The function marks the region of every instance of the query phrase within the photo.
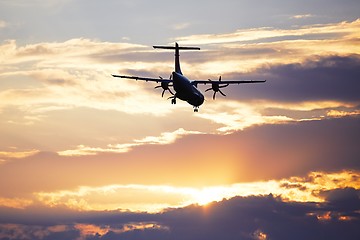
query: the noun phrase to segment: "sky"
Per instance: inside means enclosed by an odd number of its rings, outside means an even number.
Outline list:
[[[355,0],[284,1],[236,0],[213,1],[113,0],[0,0],[0,239],[74,239],[78,240],[107,239],[360,239],[360,206],[360,2]],[[182,72],[192,80],[222,79],[227,80],[267,80],[267,83],[234,85],[222,89],[226,96],[217,95],[216,100],[212,100],[212,92],[204,92],[209,86],[198,86],[207,99],[196,114],[191,105],[181,101],[172,106],[168,91],[163,98],[155,83],[113,78],[111,74],[167,78],[174,69],[174,52],[154,49],[152,45],[174,45],[175,41],[184,46],[197,46],[202,50],[181,52]]]

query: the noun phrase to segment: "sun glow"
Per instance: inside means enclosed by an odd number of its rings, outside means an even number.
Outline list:
[[[211,187],[207,188],[201,189],[193,192],[193,201],[198,204],[201,205],[205,205],[211,202],[215,201],[219,201],[229,196],[229,189],[225,187]]]
[[[356,189],[360,188],[360,184],[356,180],[360,178],[360,172],[345,171],[344,172],[332,173],[313,172],[305,177],[294,177],[287,179],[265,181],[246,183],[239,183],[230,185],[206,187],[202,188],[168,186],[164,185],[153,186],[139,185],[112,185],[100,187],[81,187],[72,191],[44,192],[36,193],[37,200],[48,206],[55,207],[64,205],[72,209],[81,210],[114,210],[125,209],[133,211],[138,211],[157,212],[167,208],[183,207],[192,204],[205,205],[214,201],[219,201],[237,196],[266,195],[272,194],[278,196],[287,201],[291,201],[304,202],[308,201],[317,202],[323,202],[324,198],[318,194],[321,191],[326,191],[339,188],[351,187]]]

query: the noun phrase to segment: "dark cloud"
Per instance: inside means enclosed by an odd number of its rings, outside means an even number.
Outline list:
[[[234,198],[228,201],[213,204],[205,208],[193,206],[183,209],[174,210],[165,214],[169,218],[170,228],[176,235],[180,235],[186,239],[254,239],[254,235],[260,232],[267,235],[271,239],[285,239],[308,228],[306,221],[307,217],[305,213],[313,211],[314,207],[312,204],[300,204],[296,203],[292,204],[282,202],[280,199],[274,198],[271,195],[266,197],[260,197]],[[307,237],[303,234],[299,239],[303,239]],[[283,230],[279,230],[280,226]]]
[[[339,56],[322,57],[316,60],[309,60],[302,64],[287,64],[268,66],[251,73],[245,74],[232,73],[226,78],[237,79],[248,79],[259,80],[266,79],[267,83],[255,86],[252,84],[245,84],[238,87],[234,87],[225,89],[229,98],[243,99],[265,99],[288,102],[323,100],[332,100],[358,102],[360,99],[359,91],[360,93],[360,56],[356,55],[343,57]]]
[[[349,212],[360,210],[360,191],[353,188],[349,188],[330,190],[328,191],[324,191],[320,193],[327,201],[328,203],[336,209]]]
[[[33,239],[58,239],[67,235],[67,239],[75,239],[82,234],[79,228],[74,228],[75,224],[88,224],[103,229],[110,229],[105,233],[93,232],[85,239],[210,239],[257,239],[260,235],[268,239],[358,239],[360,235],[360,230],[358,226],[360,222],[359,204],[355,203],[350,210],[344,212],[342,207],[331,202],[317,203],[284,202],[279,198],[271,195],[265,196],[237,197],[216,203],[215,202],[203,207],[194,205],[178,209],[170,209],[162,213],[153,214],[141,213],[101,212],[73,212],[67,217],[56,216],[48,217],[53,213],[53,209],[42,217],[42,221],[36,221],[40,217],[27,210],[17,210],[34,219],[35,223],[23,223],[23,217],[11,220],[5,220],[6,216],[0,215],[1,222],[13,223],[12,227],[26,228],[23,236],[29,236]],[[127,231],[119,231],[124,229],[125,224],[133,224],[135,223],[153,223],[152,227],[142,229],[134,228]],[[9,225],[0,225],[0,236],[11,235],[9,231]],[[33,232],[40,229],[47,230],[47,238],[37,237]],[[61,225],[68,226],[62,231],[48,231],[53,226]],[[349,189],[340,189],[332,191],[334,195]],[[47,218],[51,220],[46,224],[39,224],[46,222]],[[26,239],[26,237],[18,237],[17,239]],[[327,218],[321,218],[324,214]],[[16,239],[9,237],[4,239]]]

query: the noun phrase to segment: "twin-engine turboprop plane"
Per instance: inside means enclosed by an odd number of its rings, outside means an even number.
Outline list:
[[[176,98],[187,102],[194,107],[194,112],[198,112],[199,106],[203,104],[204,100],[204,96],[197,88],[198,84],[211,84],[211,88],[205,90],[205,92],[212,90],[214,91],[213,96],[214,100],[217,92],[218,92],[224,96],[227,96],[220,89],[226,87],[231,84],[252,83],[262,83],[267,81],[265,80],[256,81],[250,80],[243,80],[221,81],[221,75],[218,81],[208,80],[195,80],[191,81],[183,75],[180,66],[180,62],[179,55],[180,50],[200,50],[200,47],[181,47],[175,42],[175,47],[171,46],[152,46],[156,49],[170,49],[175,50],[175,71],[170,75],[169,79],[165,79],[161,77],[157,78],[139,77],[135,76],[115,75],[111,76],[115,77],[156,82],[162,85],[154,87],[157,88],[163,88],[162,97],[167,89],[173,96],[169,97],[172,104],[176,104]],[[169,87],[173,87],[175,94],[174,94]]]

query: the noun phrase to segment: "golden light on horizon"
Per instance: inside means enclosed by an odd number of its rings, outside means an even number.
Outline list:
[[[214,201],[219,201],[237,196],[267,195],[272,194],[276,196],[280,196],[284,201],[307,202],[322,202],[325,200],[317,193],[340,188],[351,187],[356,189],[360,189],[360,184],[356,179],[360,177],[360,173],[352,171],[343,171],[334,173],[312,172],[306,177],[294,177],[287,179],[265,181],[259,182],[241,183],[219,186],[212,186],[200,188],[192,187],[180,187],[161,185],[156,186],[136,185],[111,185],[99,187],[81,187],[76,190],[72,190],[53,192],[40,192],[35,194],[37,200],[48,206],[53,207],[65,205],[69,208],[83,211],[90,210],[102,211],[103,210],[116,210],[125,209],[133,211],[159,212],[167,208],[172,208],[183,207],[192,204],[205,205]],[[307,177],[313,180],[307,181]]]

